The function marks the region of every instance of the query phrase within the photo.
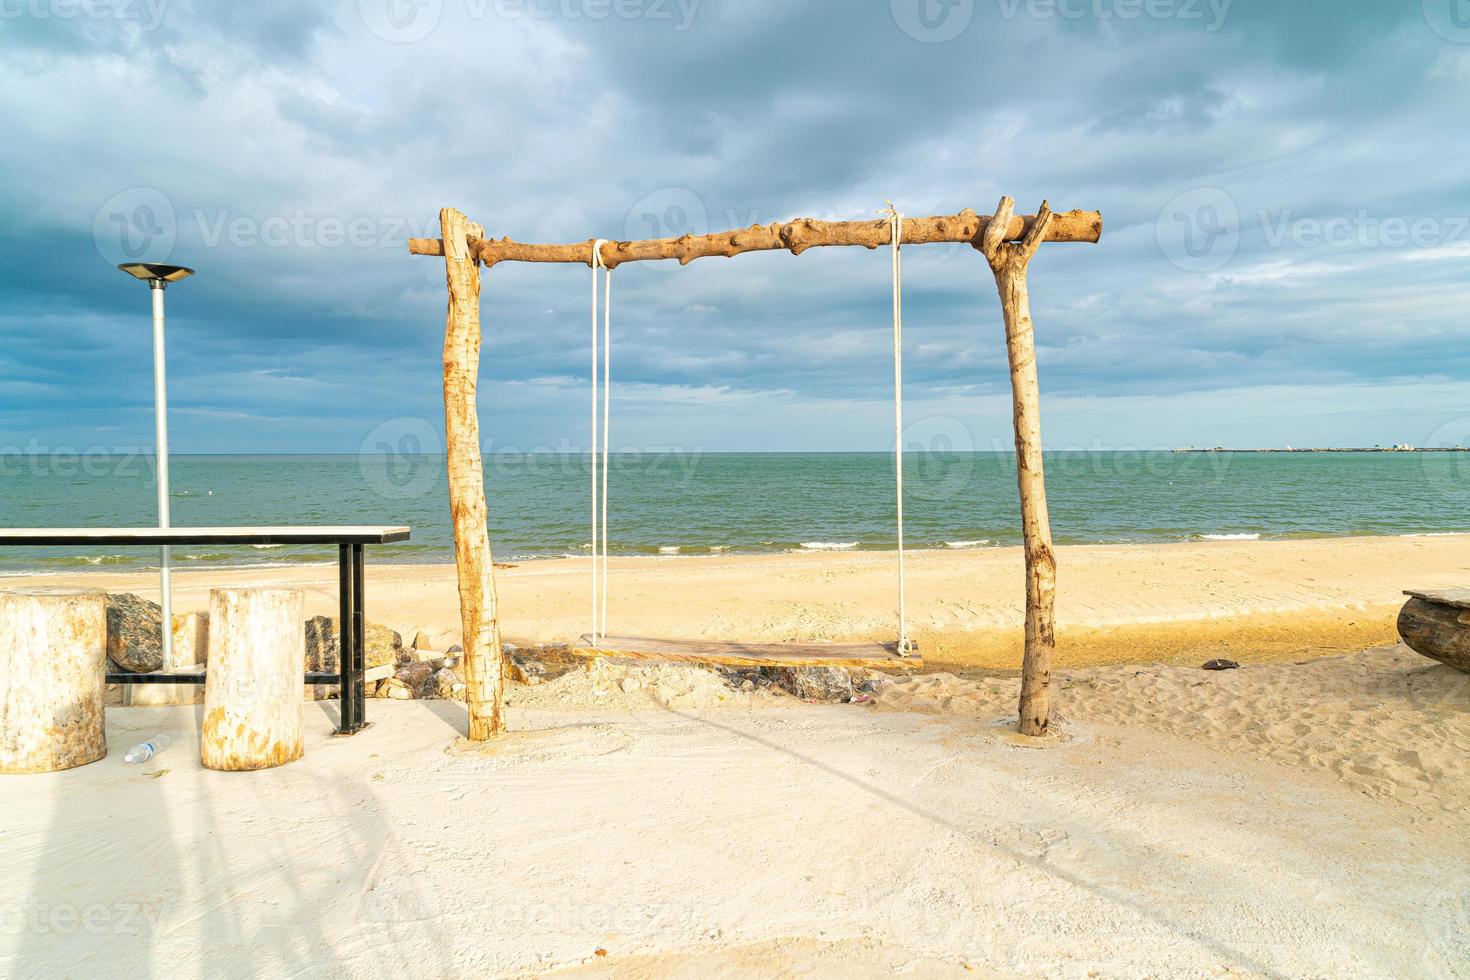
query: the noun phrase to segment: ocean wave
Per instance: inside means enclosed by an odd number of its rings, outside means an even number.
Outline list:
[[[708,550],[712,553],[722,553],[730,550],[731,546],[727,545],[711,545]]]
[[[142,564],[141,556],[134,554],[114,554],[110,555],[84,556],[77,555],[57,556],[48,556],[37,559],[38,564],[65,566],[114,564]]]
[[[674,555],[679,553],[681,549],[680,546],[675,545],[673,546],[660,546],[658,549],[658,553],[662,555]]]
[[[852,542],[805,542],[801,543],[801,548],[809,550],[818,551],[850,550],[858,547],[860,542],[854,541]]]
[[[1241,532],[1238,533],[1199,534],[1194,536],[1199,540],[1210,541],[1228,541],[1261,540],[1261,533]]]
[[[966,549],[980,547],[988,545],[992,543],[989,539],[981,539],[969,541],[954,541],[944,542],[945,548],[956,549]]]

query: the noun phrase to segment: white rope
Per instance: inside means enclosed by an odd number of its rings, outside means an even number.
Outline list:
[[[599,358],[597,269],[602,266],[600,250],[605,240],[598,239],[593,242],[590,264],[592,273],[591,310],[591,438],[590,447],[591,475],[591,545],[592,585],[591,638],[594,647],[599,636],[600,587],[598,557],[599,533],[599,472],[598,439],[598,372]]]
[[[891,239],[894,395],[895,445],[895,483],[898,565],[899,655],[907,655],[911,646],[907,630],[904,525],[902,378],[902,306],[901,243],[903,224],[903,216],[889,200],[886,212],[889,216]]]
[[[606,637],[607,602],[608,520],[607,516],[608,498],[609,451],[610,363],[611,352],[610,329],[610,290],[612,270],[604,267],[603,334],[603,367],[602,484],[601,509],[602,552],[601,567],[601,604],[598,638]]]

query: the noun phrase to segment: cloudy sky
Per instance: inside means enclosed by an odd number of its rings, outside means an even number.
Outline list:
[[[890,198],[911,216],[993,209],[999,195],[1104,213],[1099,245],[1046,245],[1031,272],[1049,447],[1470,442],[1470,0],[345,0],[341,5],[189,0],[0,0],[0,451],[149,446],[153,438],[147,290],[112,268],[123,260],[172,261],[200,272],[168,293],[172,441],[177,452],[349,452],[439,438],[443,262],[406,253],[409,236],[436,235],[439,207],[457,206],[495,235],[542,242],[677,235],[793,218],[869,218]],[[623,267],[614,274],[615,444],[705,449],[884,449],[891,446],[888,267],[883,251],[831,249]],[[482,415],[489,448],[577,448],[587,443],[588,269],[502,265],[485,274]],[[999,304],[984,260],[966,246],[906,250],[906,389],[911,440],[934,446],[1005,448],[1011,434]]]

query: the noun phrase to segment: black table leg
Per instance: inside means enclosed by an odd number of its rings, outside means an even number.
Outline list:
[[[356,610],[354,555],[349,545],[343,543],[339,548],[339,623],[338,650],[339,722],[338,735],[350,735],[359,727],[359,700],[353,696],[353,662],[356,649],[355,628],[357,623]]]
[[[365,706],[365,638],[366,634],[365,611],[365,565],[363,544],[352,544],[354,613],[354,651],[353,672],[351,680],[352,697],[355,704],[354,713],[357,730],[366,727]]]

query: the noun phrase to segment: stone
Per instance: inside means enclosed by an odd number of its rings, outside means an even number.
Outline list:
[[[426,690],[435,671],[431,664],[419,662],[413,662],[399,665],[394,675],[395,679],[403,684],[410,693],[411,697],[417,698],[429,696]]]
[[[414,699],[414,694],[407,684],[395,677],[381,683],[375,696],[401,700]]]
[[[461,677],[453,670],[446,667],[438,670],[432,675],[429,686],[433,690],[433,694],[429,695],[443,699],[463,700],[465,696],[465,684]]]
[[[107,637],[106,647],[107,656],[118,670],[136,673],[157,671],[163,667],[163,656],[161,639],[162,611],[159,605],[133,594],[107,595],[106,603]]]
[[[339,654],[340,642],[337,617],[316,616],[306,621],[306,662],[308,671],[337,672],[340,668]],[[364,648],[366,668],[398,663],[404,650],[401,634],[382,625],[367,623]]]
[[[385,680],[393,676],[396,670],[396,665],[385,664],[376,667],[368,668],[364,671],[364,681],[375,683]]]
[[[1239,663],[1228,659],[1213,659],[1206,662],[1202,665],[1202,670],[1213,671],[1219,671],[1235,669],[1239,669]]]
[[[543,681],[544,667],[537,661],[513,657],[508,662],[506,675],[511,682],[526,685],[537,685]]]
[[[586,661],[565,647],[543,647],[525,649],[503,644],[503,649],[508,661],[507,676],[514,682],[525,684],[536,684],[555,679],[574,670],[581,669],[586,666]]]
[[[800,699],[828,703],[846,703],[853,697],[854,691],[851,674],[847,669],[836,667],[810,667],[788,668],[773,668],[772,679],[777,686]]]
[[[200,666],[209,655],[209,613],[181,613],[173,618],[173,663],[163,663],[163,645],[156,631],[163,622],[163,607],[130,593],[107,597],[107,669],[138,673],[153,670],[177,670]],[[175,704],[201,704],[204,700],[204,685],[127,685],[122,687],[121,704],[136,707]]]

